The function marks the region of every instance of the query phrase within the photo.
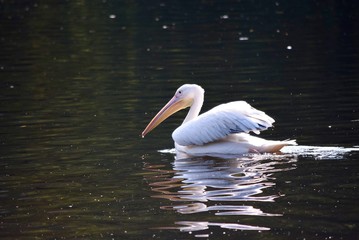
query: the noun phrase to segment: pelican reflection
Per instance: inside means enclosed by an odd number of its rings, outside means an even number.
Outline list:
[[[282,194],[273,190],[275,183],[275,172],[292,170],[296,167],[296,157],[292,155],[263,155],[255,154],[233,159],[224,159],[209,157],[203,157],[176,159],[170,166],[145,164],[146,177],[153,192],[152,197],[156,198],[167,199],[171,201],[161,207],[161,209],[175,211],[182,214],[193,214],[203,212],[207,212],[212,216],[222,216],[226,215],[237,216],[281,216],[280,213],[262,211],[260,208],[266,202],[273,202]],[[251,230],[267,230],[266,227],[239,224],[235,223],[219,223],[204,221],[185,221],[187,224],[180,220],[175,228],[185,231],[189,230],[193,231],[197,228],[205,223],[206,227],[213,226],[222,226]]]

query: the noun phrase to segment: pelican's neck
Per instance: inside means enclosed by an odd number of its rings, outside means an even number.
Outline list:
[[[204,91],[200,86],[195,92],[193,102],[185,119],[184,119],[183,123],[185,123],[196,118],[199,114],[203,104],[204,100]]]

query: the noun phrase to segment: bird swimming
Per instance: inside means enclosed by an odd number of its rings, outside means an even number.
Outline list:
[[[155,128],[167,118],[173,114],[181,110],[190,107],[188,113],[183,122],[172,134],[176,150],[180,152],[195,156],[200,155],[218,155],[222,154],[229,155],[238,155],[248,153],[271,153],[280,151],[284,146],[297,145],[296,140],[285,140],[281,141],[264,139],[248,134],[251,132],[258,134],[262,131],[268,129],[276,121],[272,118],[262,111],[256,109],[244,101],[235,101],[219,105],[204,113],[199,115],[201,109],[204,101],[204,90],[201,86],[194,84],[185,84],[178,88],[171,100],[160,110],[147,126],[142,133],[142,138]]]

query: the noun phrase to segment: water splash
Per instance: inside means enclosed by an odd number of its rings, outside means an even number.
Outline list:
[[[285,147],[280,151],[284,154],[292,154],[309,157],[312,157],[318,160],[324,160],[322,159],[333,160],[337,160],[342,159],[346,156],[345,155],[349,154],[353,152],[359,151],[359,147],[346,148],[344,147],[333,147],[311,146],[302,146],[298,145],[300,146],[289,146]]]
[[[244,154],[239,156],[227,155],[224,154],[216,157],[223,158],[227,159],[237,157],[241,158],[246,157],[250,157],[258,159],[263,158],[273,158],[278,159],[289,156],[293,155],[298,156],[313,157],[318,160],[327,159],[331,159],[333,160],[338,159],[342,159],[345,155],[350,153],[359,151],[359,146],[350,147],[350,148],[345,147],[327,146],[311,146],[300,145],[296,146],[287,146],[281,149],[280,153],[273,154],[267,153],[269,154]],[[165,149],[157,151],[164,154],[172,154],[176,155],[176,159],[187,158],[192,157],[183,153],[177,152],[175,148],[171,149]]]

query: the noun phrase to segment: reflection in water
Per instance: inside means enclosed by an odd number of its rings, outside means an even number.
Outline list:
[[[161,209],[175,211],[182,214],[191,214],[203,212],[214,212],[215,216],[233,215],[252,216],[281,216],[281,214],[265,212],[249,203],[264,202],[272,202],[277,198],[281,196],[279,193],[271,194],[264,190],[275,185],[275,181],[274,172],[292,170],[296,165],[296,157],[292,155],[248,155],[240,158],[230,159],[225,159],[202,157],[192,158],[176,159],[172,164],[172,170],[168,170],[162,165],[157,165],[145,164],[145,170],[154,173],[145,175],[155,193],[152,197],[166,199],[179,204],[162,206]],[[182,221],[176,223],[176,229],[183,231],[195,231],[207,229],[210,226],[219,226],[223,228],[246,230],[270,230],[267,227],[255,226],[232,223],[222,223],[202,221]]]
[[[270,230],[269,228],[263,227],[246,225],[233,223],[224,223],[208,222],[202,221],[204,222],[197,221],[199,222],[191,221],[180,221],[175,223],[177,224],[175,225],[181,225],[181,227],[165,227],[160,229],[180,229],[181,231],[188,232],[205,230],[212,226],[218,226],[225,229],[240,230],[258,230],[256,231]]]

